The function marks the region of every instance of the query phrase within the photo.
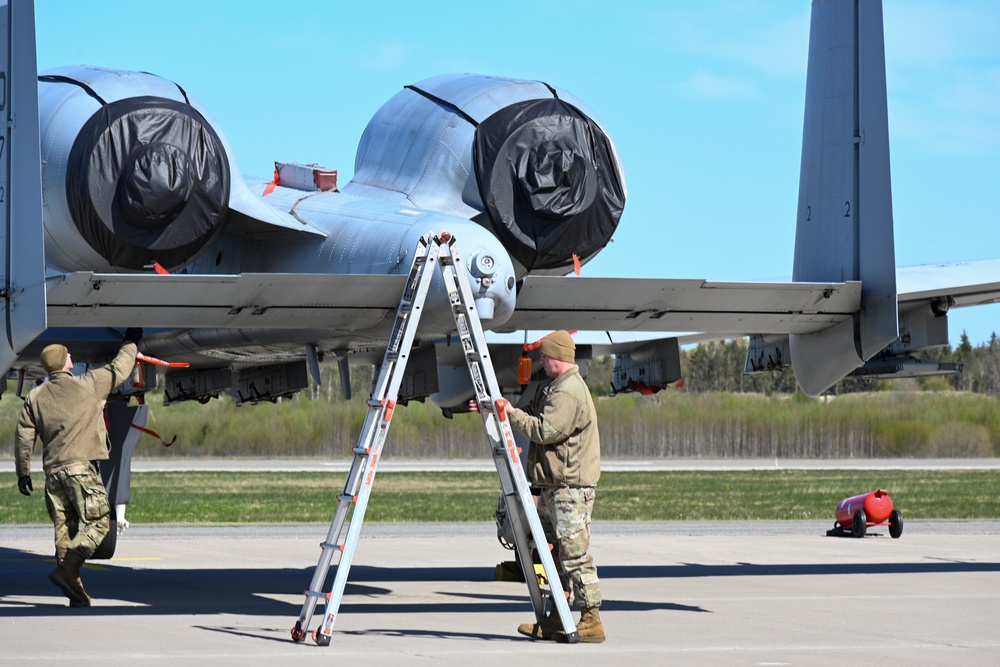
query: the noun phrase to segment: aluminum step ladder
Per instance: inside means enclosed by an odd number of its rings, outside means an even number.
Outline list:
[[[383,447],[429,288],[436,270],[441,273],[494,458],[515,541],[516,551],[538,623],[555,613],[570,644],[580,640],[525,477],[506,412],[509,404],[500,393],[465,268],[453,238],[446,232],[440,235],[428,234],[419,242],[397,311],[386,352],[368,404],[368,410],[344,489],[338,497],[338,504],[302,608],[291,634],[294,641],[304,641],[318,602],[325,599],[323,618],[311,635],[317,645],[329,646]],[[532,552],[540,559],[549,587],[544,590],[535,575]],[[330,592],[322,591],[337,552],[339,558]],[[346,536],[340,540],[347,522]]]

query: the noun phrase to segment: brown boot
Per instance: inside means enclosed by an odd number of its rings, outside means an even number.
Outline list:
[[[70,551],[65,558],[49,575],[50,581],[60,588],[69,600],[72,607],[90,607],[91,599],[85,590],[79,575],[80,568],[85,559],[76,552]]]
[[[555,632],[561,629],[561,625],[560,621],[552,616],[546,616],[541,623],[524,623],[520,624],[517,630],[520,634],[524,635],[533,639],[544,640],[551,640]]]
[[[74,582],[74,591],[80,596],[82,601],[78,603],[74,603],[71,599],[69,606],[74,608],[81,607],[91,607],[92,599],[85,591],[81,578],[77,576]]]
[[[577,627],[581,642],[588,643],[599,643],[605,641],[605,631],[597,607],[581,608],[581,619]]]
[[[597,607],[583,607],[581,610],[581,618],[577,628],[577,632],[579,637],[579,641],[583,643],[600,643],[605,641],[605,634],[602,622],[599,615],[599,611]],[[566,643],[568,639],[565,633],[561,629],[554,634],[554,639],[559,642]]]

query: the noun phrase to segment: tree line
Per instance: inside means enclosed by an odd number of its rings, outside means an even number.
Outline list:
[[[887,376],[870,378],[848,377],[837,383],[828,393],[838,394],[893,390],[945,391],[952,390],[995,396],[1000,395],[1000,338],[994,333],[988,342],[973,346],[964,332],[957,347],[948,346],[920,352],[917,356],[939,362],[961,363],[965,367],[962,373],[906,379],[893,379]],[[748,338],[707,342],[680,351],[683,381],[680,391],[694,393],[717,392],[779,394],[794,394],[798,389],[791,368],[746,375],[743,371],[748,345]],[[591,365],[588,382],[596,395],[606,395],[613,359],[596,359]]]

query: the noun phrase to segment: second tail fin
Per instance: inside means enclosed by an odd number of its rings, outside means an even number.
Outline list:
[[[789,340],[792,363],[798,383],[809,395],[819,394],[891,343],[898,336],[898,326],[882,12],[880,0],[814,0],[811,21],[793,279],[802,282],[862,281],[862,307],[852,320],[813,334],[791,335]]]
[[[0,234],[3,238],[0,242],[0,372],[7,371],[20,352],[46,328],[45,271],[42,213],[37,75],[33,3],[29,0],[0,0],[0,29],[4,43],[0,51],[0,104],[5,127],[0,133]]]

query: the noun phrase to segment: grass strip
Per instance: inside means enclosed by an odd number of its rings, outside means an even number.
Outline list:
[[[761,471],[706,471],[610,472],[602,474],[594,515],[595,520],[830,520],[831,526],[839,500],[884,488],[907,520],[926,518],[957,519],[1000,519],[1000,470],[899,470],[877,471],[841,470],[765,470]],[[176,472],[145,472],[132,474],[132,497],[128,512],[129,520],[138,523],[249,523],[330,522],[346,476],[338,473]],[[382,472],[376,480],[366,517],[366,521],[491,521],[500,487],[495,473],[443,472]],[[36,474],[35,493],[28,499],[18,493],[14,473],[0,474],[0,524],[48,524],[40,475]]]

